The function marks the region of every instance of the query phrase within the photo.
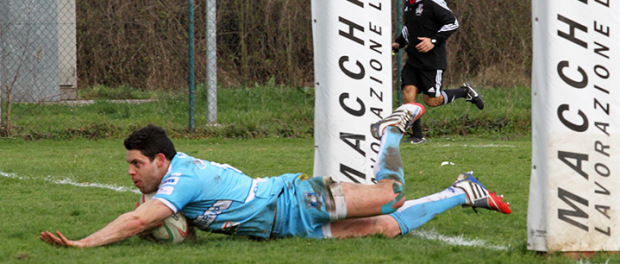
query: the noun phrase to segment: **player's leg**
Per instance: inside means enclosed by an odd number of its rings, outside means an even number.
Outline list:
[[[377,234],[382,234],[388,237],[392,237],[401,234],[405,234],[424,224],[432,219],[437,215],[444,212],[449,209],[467,203],[467,198],[464,191],[459,188],[454,188],[452,186],[442,191],[428,196],[413,200],[408,200],[395,212],[391,214],[372,217],[349,219],[331,223],[331,236],[336,237],[340,237],[363,236]]]
[[[417,75],[417,69],[414,68],[407,64],[403,68],[401,72],[401,78],[400,83],[401,81],[402,94],[403,104],[412,103],[417,103],[417,96],[419,92],[419,87],[418,89],[417,83],[419,78]]]
[[[323,227],[323,238],[341,238],[360,237],[381,234],[387,237],[394,237],[401,234],[400,226],[396,220],[389,215],[379,215],[375,216],[342,220],[330,223]]]
[[[431,70],[433,71],[416,69],[415,74],[416,78],[415,81],[418,88],[419,86],[418,92],[423,93],[424,103],[429,106],[434,107],[444,104],[444,97],[441,88],[442,86],[443,70]],[[420,119],[412,125],[412,132],[410,137],[405,140],[405,142],[415,144],[427,142],[423,134]]]
[[[400,141],[407,128],[424,113],[424,106],[417,104],[406,104],[399,107],[391,114],[378,122],[371,125],[371,135],[381,140],[380,148],[375,167],[375,177],[379,183],[372,185],[334,182],[328,177],[313,177],[312,179],[302,180],[295,178],[294,183],[296,194],[295,200],[300,204],[305,204],[308,210],[301,208],[301,216],[309,223],[319,223],[332,222],[348,218],[357,218],[392,213],[404,203],[405,197],[404,186],[405,188],[404,173],[399,148]],[[302,229],[316,230],[312,226],[302,226]],[[279,232],[279,234],[286,234],[286,232]]]
[[[413,144],[425,143],[426,140],[423,134],[421,123],[421,119],[417,119],[419,120],[414,121],[411,127],[408,131],[408,137],[403,141],[405,142]],[[418,91],[417,87],[413,85],[407,85],[403,90],[403,99],[404,103],[409,103],[416,102],[414,95],[412,101],[411,98],[412,98],[411,94],[417,95]],[[410,94],[406,97],[405,94]]]
[[[508,204],[503,202],[503,198],[488,190],[469,173],[464,174],[460,174],[452,185],[446,189],[438,193],[418,199],[408,201],[395,212],[390,214],[398,223],[402,234],[405,234],[429,221],[437,215],[447,210],[456,206],[470,206],[476,208],[483,208],[501,212],[507,215],[511,213]]]
[[[459,98],[464,98],[465,100],[474,104],[481,110],[484,108],[484,102],[481,94],[476,91],[471,84],[467,83],[463,84],[461,87],[454,89],[442,89],[443,85],[443,78],[444,70],[432,70],[428,71],[420,71],[420,80],[423,86],[421,90],[424,95],[424,102],[429,106],[434,107],[448,104]]]
[[[441,96],[437,97],[433,97],[427,94],[424,94],[424,102],[428,105],[433,107],[448,104],[459,98],[464,98],[468,102],[475,104],[481,111],[484,107],[484,102],[481,94],[480,94],[473,88],[471,84],[467,83],[458,88],[446,90],[441,91]]]
[[[428,196],[413,200],[408,200],[395,212],[389,215],[393,217],[398,223],[401,234],[405,234],[418,227],[421,226],[435,217],[449,209],[467,203],[465,192],[461,189],[450,186],[442,191]]]
[[[417,96],[419,92],[418,83],[419,78],[418,74],[418,70],[414,68],[409,65],[405,65],[401,73],[401,80],[402,94],[403,104],[412,103],[417,103]],[[417,119],[413,124],[408,132],[409,136],[403,141],[414,144],[424,143],[425,139],[422,130],[421,124],[421,120]]]
[[[452,185],[443,191],[424,197],[414,200],[406,201],[404,205],[395,212],[389,215],[382,215],[370,217],[340,220],[325,226],[323,233],[325,237],[336,237],[340,238],[364,236],[377,234],[381,234],[386,236],[391,237],[401,234],[405,234],[426,223],[437,215],[442,213],[451,208],[458,206],[469,206],[483,208],[501,212],[508,215],[511,212],[507,203],[504,203],[502,198],[491,192],[469,174],[460,174]]]
[[[458,93],[463,91],[457,89],[453,90],[449,90],[445,91],[442,89],[443,85],[443,78],[444,70],[425,70],[420,72],[420,81],[425,89],[422,89],[423,97],[424,102],[429,106],[434,107],[440,106],[451,102],[457,98],[465,97],[466,93]]]
[[[416,103],[417,101],[418,88],[414,85],[404,85],[402,89],[402,92],[403,104],[410,103]]]
[[[482,95],[477,92],[470,83],[465,83],[458,89],[462,89],[467,91],[467,96],[466,94],[465,100],[476,105],[480,110],[484,109],[484,103]]]
[[[331,223],[331,236],[338,237],[363,236],[377,234],[382,234],[386,236],[391,237],[401,234],[405,234],[429,221],[437,215],[449,209],[467,203],[467,198],[465,192],[459,188],[452,187],[452,186],[442,191],[422,198],[407,201],[394,213],[380,217],[374,217],[351,219]]]
[[[380,148],[374,169],[375,176],[378,183],[374,185],[366,185],[345,183],[341,183],[342,190],[346,198],[347,212],[347,218],[368,216],[380,214],[385,214],[393,212],[404,202],[405,194],[404,190],[405,186],[404,175],[399,147],[402,138],[404,133],[411,123],[423,115],[424,111],[424,106],[417,104],[404,104],[396,109],[393,113],[378,122],[371,125],[371,134],[376,138],[381,140]]]
[[[414,144],[426,143],[426,139],[424,136],[421,124],[421,120],[417,120],[412,124],[411,129],[409,135],[403,142]]]

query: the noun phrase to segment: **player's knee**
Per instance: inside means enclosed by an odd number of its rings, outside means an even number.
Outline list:
[[[443,105],[443,99],[440,97],[429,97],[425,96],[424,99],[425,104],[429,106],[430,107],[435,107]]]
[[[397,197],[396,199],[392,200],[391,200],[382,207],[382,214],[390,214],[396,212],[400,207],[404,205],[405,200],[406,200],[404,195],[401,197]]]
[[[402,87],[402,91],[405,92],[417,92],[417,87],[413,85],[405,85]]]
[[[323,182],[324,180],[324,185],[328,187],[330,191],[331,195],[328,199],[332,200],[328,203],[328,210],[330,217],[330,221],[335,221],[345,219],[347,215],[347,205],[345,196],[343,188],[341,183],[333,181],[332,177],[324,177]]]
[[[390,187],[392,189],[387,193],[391,193],[387,197],[386,201],[381,208],[382,214],[389,214],[394,212],[403,205],[406,199],[405,190],[405,186],[397,182],[393,182]]]
[[[401,206],[403,206],[406,200],[406,196],[403,194],[402,196],[398,196],[397,199],[394,200],[393,208],[393,212],[394,211],[398,210]]]

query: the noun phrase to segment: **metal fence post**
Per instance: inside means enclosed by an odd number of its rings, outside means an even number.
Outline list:
[[[195,75],[195,56],[194,52],[195,48],[194,37],[194,0],[188,0],[188,65],[188,71],[189,101],[189,130],[194,132],[195,126]]]
[[[217,123],[217,55],[216,50],[217,46],[216,39],[216,0],[206,0],[206,64],[207,100],[207,120],[208,124],[213,124]]]
[[[403,103],[402,95],[401,78],[401,72],[403,56],[402,55],[402,50],[404,49],[399,49],[399,52],[397,53],[396,76],[397,74],[396,81],[397,91],[398,105],[404,104]],[[397,32],[397,37],[401,32],[403,23],[402,20],[403,3],[402,0],[397,0],[397,8],[396,6],[397,14],[396,22]]]

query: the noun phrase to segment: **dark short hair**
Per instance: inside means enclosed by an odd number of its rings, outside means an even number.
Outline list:
[[[133,132],[124,141],[125,150],[138,150],[152,161],[158,153],[162,153],[169,161],[177,154],[173,143],[167,136],[164,130],[160,127],[150,124],[149,125]]]

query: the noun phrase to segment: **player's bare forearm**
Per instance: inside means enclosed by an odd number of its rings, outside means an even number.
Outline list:
[[[133,211],[122,215],[102,229],[92,234],[85,238],[78,240],[69,240],[60,232],[52,233],[47,231],[41,233],[40,238],[43,241],[53,245],[84,248],[85,247],[93,247],[105,245],[120,241],[137,234],[144,230],[146,227],[145,222],[132,215]]]
[[[142,232],[148,228],[147,222],[135,215],[135,212],[129,212],[120,216],[102,229],[79,241],[86,247],[95,247],[110,244],[121,241]]]
[[[118,217],[103,228],[85,238],[78,240],[69,240],[58,231],[55,235],[50,232],[44,232],[40,234],[40,239],[50,244],[55,245],[73,247],[95,247],[115,243],[123,240],[155,227],[164,219],[172,214],[172,211],[159,201],[153,200],[146,203],[134,211],[123,214]]]

